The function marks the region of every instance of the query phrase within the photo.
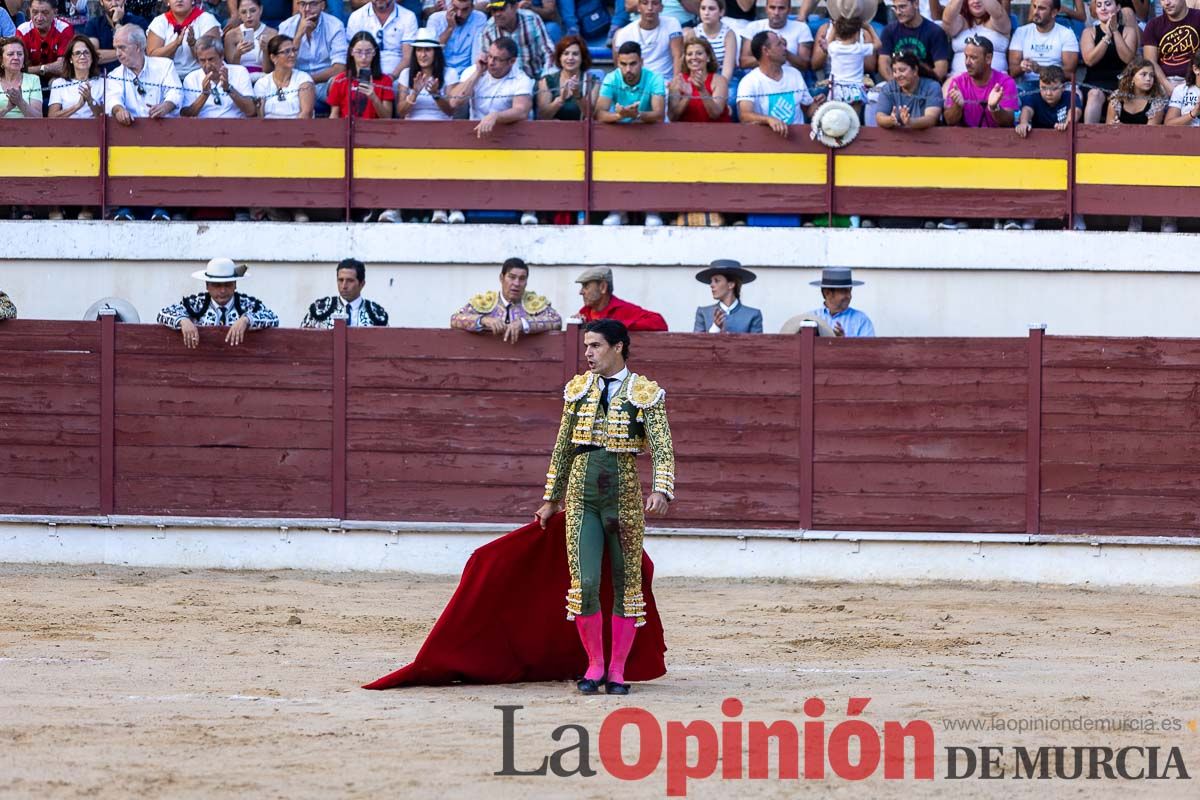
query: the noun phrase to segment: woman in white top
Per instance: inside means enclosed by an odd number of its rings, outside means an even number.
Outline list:
[[[951,39],[953,58],[950,71],[950,78],[965,72],[965,59],[964,52],[967,38],[981,36],[993,42],[992,68],[1007,73],[1007,52],[1012,29],[1011,20],[1000,0],[950,0],[943,12],[942,18],[944,31]]]
[[[1170,97],[1164,123],[1166,125],[1200,127],[1200,52],[1192,58],[1191,68],[1186,77],[1186,82],[1175,87]]]
[[[412,44],[415,69],[405,68],[398,76],[396,90],[396,116],[402,119],[445,121],[451,119],[454,111],[449,100],[450,90],[459,83],[459,75],[455,69],[446,65],[442,44],[430,28],[420,28]]]
[[[96,118],[103,115],[104,103],[104,81],[100,74],[98,51],[89,38],[77,34],[70,42],[66,52],[67,61],[66,70],[67,77],[60,77],[51,81],[48,118]]]
[[[178,76],[180,80],[199,66],[193,48],[198,40],[206,36],[221,38],[220,22],[210,14],[195,6],[194,0],[170,0],[167,11],[153,19],[147,30],[147,55],[172,59]]]
[[[227,63],[242,65],[252,74],[262,72],[263,55],[266,45],[278,32],[262,22],[262,0],[239,0],[237,10],[241,25],[230,28],[225,34],[225,50]]]
[[[701,0],[699,7],[700,24],[685,31],[685,40],[697,38],[706,40],[711,46],[719,66],[719,73],[728,81],[733,78],[739,46],[737,35],[724,19],[726,0]]]
[[[259,116],[265,118],[312,118],[315,102],[315,89],[311,75],[295,68],[297,49],[291,37],[284,35],[277,35],[269,41],[266,56],[265,73],[255,82],[255,95],[259,103]]]

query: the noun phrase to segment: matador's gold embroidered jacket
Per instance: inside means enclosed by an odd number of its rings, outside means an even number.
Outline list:
[[[496,290],[473,295],[468,302],[451,317],[451,327],[472,332],[486,332],[482,324],[483,319],[491,317],[504,321],[521,320],[526,333],[533,334],[561,330],[562,326],[561,317],[546,298],[533,292],[525,292],[520,303],[507,304]]]
[[[593,372],[576,375],[565,387],[563,413],[547,476],[544,500],[555,502],[562,500],[566,492],[572,453],[576,445],[596,445],[614,453],[641,454],[649,445],[653,469],[653,491],[662,493],[670,500],[674,500],[674,463],[673,446],[665,408],[665,391],[652,381],[631,371],[611,398],[607,417],[597,417],[603,384]]]

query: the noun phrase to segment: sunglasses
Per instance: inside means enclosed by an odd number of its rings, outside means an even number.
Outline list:
[[[135,76],[133,79],[134,88],[139,96],[146,96],[147,93],[138,76]]]

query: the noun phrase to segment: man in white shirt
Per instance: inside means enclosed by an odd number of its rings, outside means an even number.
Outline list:
[[[1015,31],[1009,44],[1008,57],[1009,73],[1018,84],[1018,90],[1022,97],[1037,93],[1040,70],[1051,65],[1061,67],[1069,82],[1073,79],[1079,60],[1080,48],[1077,38],[1071,29],[1056,23],[1056,15],[1061,6],[1061,0],[1032,0],[1030,8],[1030,23],[1020,27]]]
[[[220,37],[203,37],[197,41],[195,50],[199,68],[188,74],[183,81],[184,104],[180,114],[185,117],[214,118],[242,118],[256,116],[256,106],[252,83],[247,69],[239,65],[226,64],[224,60],[224,46]]]
[[[395,0],[371,0],[349,16],[346,26],[347,39],[353,38],[356,33],[366,31],[374,36],[380,49],[381,69],[395,80],[403,69],[410,65],[411,49],[410,42],[416,37],[418,22],[415,14],[399,5]]]
[[[643,68],[651,71],[668,83],[673,79],[675,68],[683,54],[682,28],[675,18],[662,16],[663,0],[639,0],[638,5],[639,18],[619,30],[615,35],[612,48],[614,53],[626,42],[635,42],[640,46]]]
[[[281,23],[278,32],[292,38],[297,49],[296,69],[307,73],[313,80],[316,90],[316,100],[323,104],[327,97],[329,81],[345,69],[348,47],[348,41],[344,25],[337,17],[324,12],[325,0],[298,0],[295,6],[299,12]]]
[[[114,45],[120,65],[107,76],[105,87],[105,109],[120,125],[132,125],[135,119],[171,117],[178,116],[178,109],[181,104],[181,82],[170,59],[145,56],[146,34],[138,25],[127,24],[120,27],[114,36]]]
[[[825,98],[813,99],[799,70],[787,63],[787,50],[783,39],[773,31],[760,31],[750,40],[751,52],[759,66],[744,77],[738,87],[738,108],[740,121],[744,124],[765,124],[785,139],[789,133],[789,126],[804,124],[806,120],[805,114],[811,114]]]
[[[750,40],[758,33],[769,30],[777,34],[785,43],[788,64],[798,70],[806,70],[810,68],[813,42],[812,32],[806,22],[789,19],[789,0],[766,0],[765,9],[767,17],[746,24],[741,33],[741,67],[749,69],[759,65],[750,48]]]

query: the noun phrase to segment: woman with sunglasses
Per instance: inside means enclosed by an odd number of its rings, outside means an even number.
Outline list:
[[[379,48],[374,35],[366,31],[360,31],[351,38],[348,49],[349,57],[344,71],[331,80],[328,92],[327,101],[330,106],[330,119],[351,116],[366,119],[387,119],[392,117],[395,93],[390,78],[383,75]]]
[[[312,119],[315,102],[315,89],[313,80],[308,73],[295,68],[297,57],[297,47],[291,37],[281,34],[273,37],[267,45],[264,67],[265,74],[259,77],[254,87],[254,94],[258,101],[258,115],[267,119]],[[308,215],[303,211],[297,209],[289,213],[282,209],[270,208],[252,208],[250,212],[253,219],[269,219],[273,221],[285,221],[308,222]]]
[[[104,82],[101,78],[98,51],[86,36],[77,35],[68,43],[66,77],[57,78],[51,81],[48,118],[97,118],[104,114]]]
[[[239,0],[237,10],[241,25],[231,27],[225,34],[225,52],[228,63],[243,66],[252,74],[263,72],[263,54],[267,44],[278,32],[262,21],[263,8],[261,0]]]
[[[28,62],[26,46],[18,37],[7,37],[0,40],[0,67],[3,71],[0,75],[0,117],[17,118],[38,118],[42,117],[41,98],[41,83],[38,77],[25,71]]]

